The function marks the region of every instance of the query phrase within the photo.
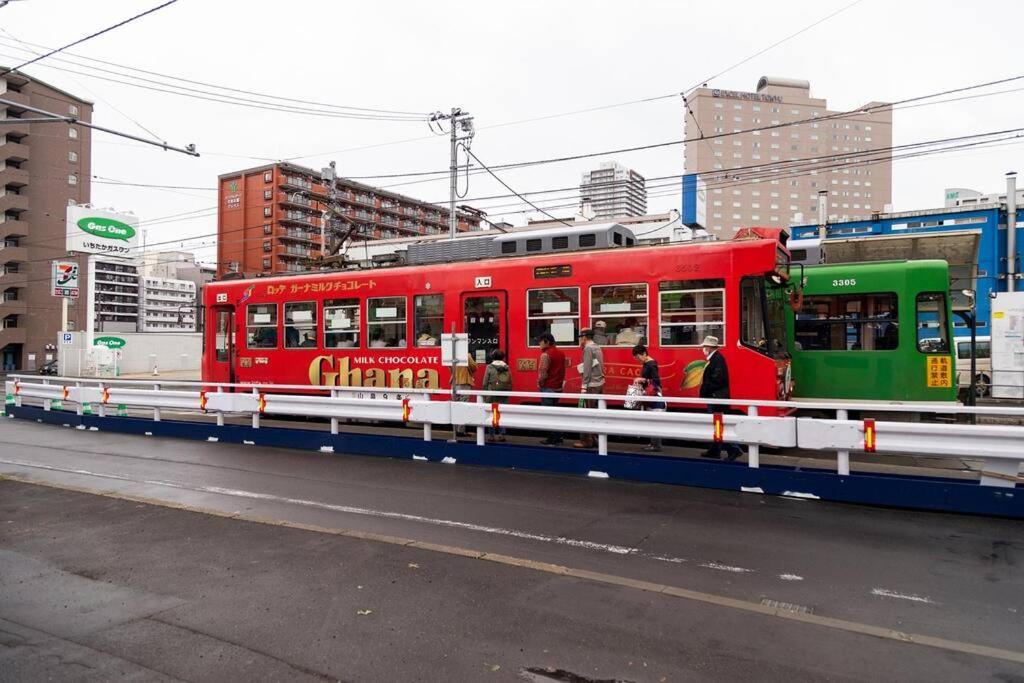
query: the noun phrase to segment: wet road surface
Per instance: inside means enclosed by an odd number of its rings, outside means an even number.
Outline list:
[[[50,487],[0,482],[0,679],[158,677],[192,680],[324,678],[347,680],[519,680],[525,669],[561,669],[595,680],[782,679],[1020,679],[1024,674],[1024,578],[1020,570],[1024,538],[1020,522],[849,506],[736,493],[423,463],[76,431],[17,421],[0,422],[0,473]],[[52,486],[107,493],[115,499],[56,489]],[[202,515],[166,505],[208,510]],[[904,642],[923,635],[925,644]]]

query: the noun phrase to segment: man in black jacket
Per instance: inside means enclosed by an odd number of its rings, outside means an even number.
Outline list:
[[[700,398],[725,399],[730,398],[728,368],[725,360],[719,350],[720,345],[718,337],[706,336],[702,343],[702,349],[707,360],[699,393]],[[708,450],[701,454],[701,458],[720,459],[723,445],[727,453],[727,461],[734,461],[743,455],[742,449],[735,443],[720,443],[714,442]],[[730,413],[729,407],[721,404],[708,404],[707,409],[708,413]]]

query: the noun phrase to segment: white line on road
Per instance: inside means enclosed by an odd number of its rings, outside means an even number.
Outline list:
[[[715,562],[701,563],[699,566],[705,568],[736,573],[748,573],[753,572],[753,570],[745,568],[727,565]]]
[[[913,594],[906,594],[880,588],[873,588],[871,594],[876,596],[907,600],[917,602],[931,604],[936,604],[934,601],[927,597]]]

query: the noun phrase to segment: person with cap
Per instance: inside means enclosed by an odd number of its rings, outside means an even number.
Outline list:
[[[593,329],[587,328],[580,331],[580,346],[582,350],[582,360],[578,368],[581,374],[581,393],[602,395],[605,382],[603,352],[600,346],[595,343],[594,339],[595,333]],[[574,442],[573,446],[577,448],[593,448],[596,444],[596,437],[592,434],[582,434],[579,441]],[[589,399],[583,402],[583,407],[592,408],[597,407],[597,400]]]
[[[598,346],[613,345],[614,343],[614,335],[607,335],[607,323],[603,320],[597,320],[594,325],[594,341]]]
[[[707,360],[699,392],[700,398],[721,399],[730,399],[729,377],[727,364],[720,351],[720,343],[718,337],[707,335],[702,342],[702,350]],[[744,455],[742,450],[736,443],[728,443],[722,444],[714,442],[708,450],[701,454],[701,458],[720,459],[723,446],[727,452],[727,460],[731,462]],[[728,407],[717,404],[707,404],[708,413],[729,413]]]

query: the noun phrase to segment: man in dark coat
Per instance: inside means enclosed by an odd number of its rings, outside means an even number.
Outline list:
[[[720,345],[719,339],[714,336],[706,336],[702,343],[702,349],[707,360],[699,393],[700,398],[723,399],[730,398],[728,367],[724,358],[719,351]],[[701,454],[701,458],[720,459],[723,445],[727,453],[727,461],[734,461],[743,455],[742,449],[735,443],[720,443],[714,442],[708,450]],[[721,404],[708,404],[707,409],[708,413],[730,413],[729,407]]]

